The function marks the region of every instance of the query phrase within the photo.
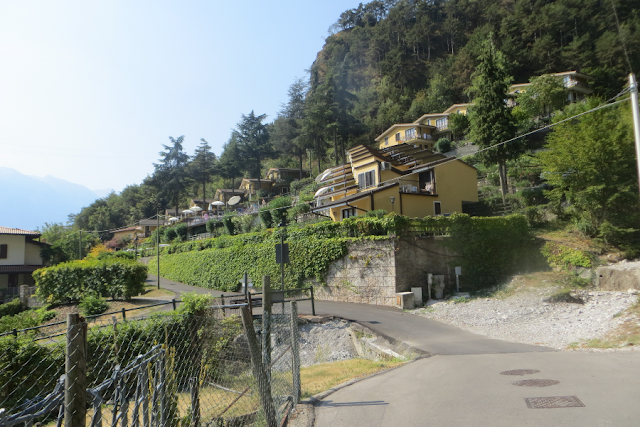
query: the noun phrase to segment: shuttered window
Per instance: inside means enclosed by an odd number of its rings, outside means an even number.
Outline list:
[[[375,185],[375,172],[373,171],[369,171],[362,173],[358,174],[358,185],[361,189],[370,187],[374,185]]]
[[[6,244],[0,244],[0,259],[4,259],[8,258],[8,245]]]

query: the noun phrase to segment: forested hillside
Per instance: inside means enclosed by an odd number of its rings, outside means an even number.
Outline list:
[[[454,103],[471,102],[480,91],[470,91],[483,48],[489,38],[504,60],[501,66],[511,83],[522,83],[544,73],[577,70],[592,76],[593,97],[610,98],[621,90],[630,71],[640,69],[640,13],[634,0],[507,0],[500,2],[488,0],[375,0],[343,13],[331,27],[324,47],[311,67],[308,78],[292,82],[286,103],[271,123],[259,112],[237,112],[241,119],[225,144],[223,152],[216,157],[205,139],[191,157],[182,150],[183,137],[170,139],[172,144],[165,146],[154,172],[139,185],[135,184],[84,209],[76,216],[74,225],[85,230],[107,230],[130,224],[161,209],[186,206],[188,197],[212,197],[218,188],[238,188],[241,177],[262,178],[269,167],[311,168],[312,177],[328,166],[345,161],[344,150],[359,144],[372,144],[375,137],[393,124],[413,121],[425,113],[440,113]]]
[[[414,120],[423,114],[441,112],[455,102],[471,102],[467,93],[478,59],[481,44],[493,31],[497,47],[506,57],[514,83],[528,82],[530,77],[545,73],[579,70],[594,77],[593,87],[596,96],[609,97],[620,91],[628,72],[640,69],[640,16],[637,3],[631,0],[562,0],[550,1],[510,0],[499,2],[488,0],[471,1],[467,0],[431,1],[374,1],[345,12],[339,18],[311,70],[309,103],[322,105],[327,91],[332,91],[340,125],[338,132],[349,144],[369,143],[390,125]],[[616,11],[620,22],[620,35],[616,24]],[[362,125],[353,130],[354,121]]]

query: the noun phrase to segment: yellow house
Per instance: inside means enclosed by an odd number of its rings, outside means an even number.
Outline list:
[[[415,121],[416,124],[431,126],[435,128],[432,134],[432,137],[434,142],[441,138],[447,138],[452,141],[456,140],[460,137],[454,134],[452,130],[449,127],[449,119],[452,114],[461,114],[466,115],[469,107],[474,104],[465,103],[467,104],[454,104],[442,113],[425,114]]]
[[[114,238],[123,238],[127,237],[133,240],[137,237],[144,238],[145,234],[144,230],[142,226],[135,226],[133,227],[129,227],[120,229],[113,231]]]
[[[255,197],[258,187],[258,179],[244,178],[240,184],[239,189],[242,190],[244,195],[248,196],[248,199],[251,200],[253,195]],[[261,189],[269,192],[273,183],[269,180],[265,179],[261,179],[259,184]]]
[[[380,150],[360,145],[348,151],[349,164],[343,165],[326,170],[316,179],[322,186],[316,194],[316,206],[313,211],[330,217],[336,221],[380,209],[412,217],[420,217],[461,212],[463,203],[478,201],[477,186],[477,174],[475,168],[455,158],[450,158],[417,145],[402,143]]]
[[[387,147],[405,143],[410,143],[425,148],[432,149],[435,142],[431,133],[435,130],[435,126],[413,123],[406,123],[404,124],[396,124],[392,126],[375,139],[379,144],[380,149]]]

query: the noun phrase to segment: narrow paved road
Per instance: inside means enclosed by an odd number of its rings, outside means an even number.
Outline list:
[[[559,352],[548,348],[515,343],[487,338],[435,321],[403,312],[394,308],[357,304],[316,301],[316,314],[332,315],[358,322],[381,334],[433,355],[343,388],[322,400],[316,407],[315,427],[389,426],[471,427],[556,426],[610,426],[623,427],[640,425],[640,352],[609,353]],[[180,294],[187,292],[208,293],[219,297],[221,292],[186,285],[161,279],[161,286]],[[532,401],[531,407],[541,402],[566,402],[574,396],[582,407],[530,408],[525,399],[546,398]],[[555,381],[553,385],[543,387],[517,386],[514,382],[531,379]],[[500,375],[502,371],[522,369],[540,371],[521,376]],[[300,313],[311,314],[310,302],[300,302]]]

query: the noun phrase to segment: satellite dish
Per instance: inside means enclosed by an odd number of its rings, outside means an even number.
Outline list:
[[[228,202],[228,205],[232,205],[232,206],[237,204],[240,202],[241,198],[240,196],[234,196],[230,198]]]

